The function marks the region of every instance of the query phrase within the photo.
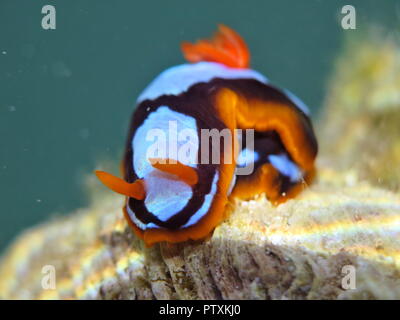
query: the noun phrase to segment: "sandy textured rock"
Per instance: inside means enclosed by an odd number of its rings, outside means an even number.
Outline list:
[[[372,183],[396,191],[400,191],[400,169],[395,168],[400,161],[400,57],[399,40],[391,37],[385,37],[379,33],[374,33],[365,39],[351,39],[344,52],[337,61],[336,73],[332,76],[330,89],[327,96],[323,119],[319,124],[319,139],[321,143],[321,150],[330,166],[339,170],[352,168],[357,170],[361,178],[366,179]]]
[[[13,299],[251,299],[400,299],[400,197],[398,191],[400,178],[398,169],[400,132],[398,126],[400,100],[399,61],[400,52],[393,39],[378,43],[374,40],[356,44],[359,50],[348,50],[339,60],[337,72],[333,77],[325,114],[318,128],[322,153],[318,162],[319,174],[315,183],[298,197],[275,208],[262,197],[246,202],[235,202],[230,205],[231,217],[218,227],[211,238],[206,241],[190,242],[174,245],[163,244],[145,248],[128,227],[122,215],[122,198],[100,190],[94,190],[92,205],[62,218],[58,218],[23,233],[9,249],[0,264],[0,297]],[[46,265],[54,266],[56,271],[56,290],[42,289],[43,269]],[[356,289],[346,289],[342,285],[345,265],[354,267],[356,278]]]

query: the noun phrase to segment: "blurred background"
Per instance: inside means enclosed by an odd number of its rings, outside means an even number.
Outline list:
[[[292,0],[251,1],[233,0],[172,1],[86,0],[75,1],[59,0],[45,1],[1,0],[0,7],[0,254],[18,233],[53,216],[63,215],[89,203],[83,180],[102,161],[120,162],[131,113],[135,106],[135,99],[144,87],[165,68],[184,62],[179,47],[181,41],[209,37],[215,30],[218,23],[224,23],[239,32],[247,42],[252,54],[252,67],[263,73],[273,82],[294,92],[309,105],[315,119],[322,104],[329,76],[334,67],[335,59],[346,38],[362,36],[373,24],[394,34],[400,32],[400,0],[354,0],[350,1]],[[357,13],[357,30],[344,30],[341,26],[341,8],[347,4],[354,5]],[[45,30],[41,27],[42,7],[48,3],[56,7],[56,30]]]

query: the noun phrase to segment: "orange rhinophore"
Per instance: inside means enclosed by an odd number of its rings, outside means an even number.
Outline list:
[[[178,161],[166,159],[153,158],[149,160],[153,167],[161,171],[172,174],[176,176],[183,181],[189,185],[192,186],[198,183],[198,176],[196,172],[192,167],[185,165]]]
[[[96,174],[99,180],[106,186],[117,193],[139,200],[143,200],[145,196],[145,192],[142,180],[137,180],[133,183],[129,183],[104,171],[95,171]]]

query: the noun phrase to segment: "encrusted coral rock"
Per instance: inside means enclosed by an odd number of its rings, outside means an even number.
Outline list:
[[[400,191],[400,171],[396,168],[400,160],[400,47],[398,39],[390,37],[385,37],[380,34],[375,34],[365,39],[355,39],[351,38],[352,42],[348,44],[345,51],[337,62],[337,70],[332,78],[323,117],[321,124],[320,137],[322,151],[332,167],[339,169],[356,168],[362,178],[367,179],[372,183],[396,191]]]
[[[298,198],[276,207],[261,197],[252,201],[235,203],[230,218],[217,228],[210,240],[172,245],[163,244],[147,248],[135,237],[127,225],[121,213],[122,198],[110,196],[96,202],[92,207],[26,232],[11,248],[0,269],[0,291],[3,298],[108,299],[275,299],[396,298],[400,298],[400,197],[392,192],[374,188],[368,184],[356,181],[352,173],[340,174],[323,169],[317,183]],[[43,275],[42,268],[46,265],[54,265],[56,272],[56,290],[42,289]],[[343,283],[346,273],[343,266],[355,266],[355,289],[344,290]]]
[[[357,50],[349,50],[339,61],[337,73],[334,77],[328,99],[328,107],[319,134],[322,153],[319,159],[319,174],[315,183],[297,198],[275,207],[262,197],[246,202],[230,203],[230,217],[217,228],[210,239],[173,245],[163,244],[147,248],[134,236],[122,215],[123,198],[96,190],[92,206],[26,231],[9,249],[0,265],[0,298],[13,299],[273,299],[400,299],[400,195],[395,192],[400,187],[400,172],[397,168],[400,158],[399,99],[400,85],[399,71],[400,51],[393,41],[381,43],[370,41],[357,44]],[[46,287],[44,280],[48,275],[46,266],[54,267],[56,279],[54,289]]]

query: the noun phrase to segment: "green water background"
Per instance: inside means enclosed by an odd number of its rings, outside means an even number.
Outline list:
[[[334,67],[335,58],[342,47],[344,36],[361,34],[373,25],[380,25],[390,32],[399,33],[400,1],[389,0],[327,1],[320,0],[228,1],[127,1],[86,0],[76,1],[60,0],[54,1],[0,0],[0,252],[20,232],[53,216],[66,214],[72,210],[88,204],[82,177],[91,172],[100,159],[120,160],[130,117],[135,105],[135,99],[144,87],[163,69],[184,62],[179,47],[180,42],[209,36],[216,28],[217,23],[223,23],[235,28],[246,40],[252,52],[252,67],[263,73],[275,83],[291,90],[299,96],[310,106],[315,118],[323,101],[327,82]],[[342,30],[340,9],[346,4],[354,5],[357,11],[357,30]],[[56,6],[57,30],[43,30],[41,26],[41,9],[46,3]]]

